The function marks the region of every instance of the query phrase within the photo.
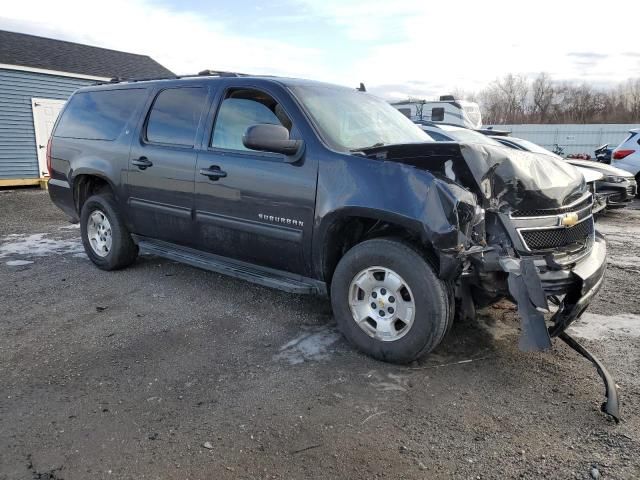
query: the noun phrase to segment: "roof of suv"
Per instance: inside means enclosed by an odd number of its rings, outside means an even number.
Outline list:
[[[277,83],[284,86],[312,86],[328,88],[345,89],[349,89],[349,87],[322,82],[311,80],[295,78],[280,77],[264,75],[255,75],[239,74],[228,72],[214,72],[208,73],[202,72],[201,74],[143,79],[114,79],[109,82],[99,82],[92,86],[84,88],[92,89],[115,88],[113,87],[130,88],[134,85],[148,86],[159,83],[168,84],[190,82],[214,82],[225,81],[231,78],[246,80],[258,80],[261,82],[266,82]]]

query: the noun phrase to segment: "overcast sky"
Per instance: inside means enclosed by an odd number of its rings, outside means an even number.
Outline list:
[[[355,86],[362,81],[373,92],[390,99],[405,98],[409,95],[429,98],[458,89],[477,90],[496,78],[510,72],[531,75],[544,71],[561,80],[574,80],[606,84],[640,76],[640,2],[636,0],[528,1],[428,0],[381,1],[373,0],[281,0],[270,2],[239,0],[113,0],[98,2],[83,0],[14,1],[3,2],[0,12],[0,28],[148,55],[176,73],[193,73],[205,68],[302,77]]]

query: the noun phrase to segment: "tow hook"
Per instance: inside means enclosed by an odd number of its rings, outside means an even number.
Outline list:
[[[601,406],[601,410],[613,418],[617,424],[620,422],[619,403],[617,388],[615,382],[603,364],[590,352],[564,331],[557,336],[562,340],[570,347],[587,359],[593,363],[597,370],[605,385],[605,393],[607,400]]]

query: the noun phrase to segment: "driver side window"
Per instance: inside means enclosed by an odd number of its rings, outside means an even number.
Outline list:
[[[216,118],[210,146],[217,148],[244,151],[252,151],[243,145],[242,138],[248,127],[258,124],[270,124],[281,125],[291,131],[292,123],[285,113],[283,108],[270,96],[260,91],[249,89],[236,89],[228,92],[221,104]]]

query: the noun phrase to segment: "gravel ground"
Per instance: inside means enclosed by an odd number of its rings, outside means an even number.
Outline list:
[[[640,478],[640,376],[640,305],[637,300],[640,277],[640,204],[608,215],[597,222],[610,241],[610,263],[604,289],[572,332],[605,363],[618,382],[623,401],[623,422],[616,425],[599,411],[604,389],[592,365],[558,341],[551,352],[526,354],[517,350],[518,325],[512,305],[505,303],[481,313],[476,322],[456,325],[435,353],[406,368],[377,362],[352,350],[335,330],[327,299],[292,296],[150,256],[142,256],[132,268],[117,272],[101,272],[82,254],[78,231],[49,201],[46,193],[34,190],[0,191],[0,479],[102,479],[396,478],[413,479],[468,478]]]

